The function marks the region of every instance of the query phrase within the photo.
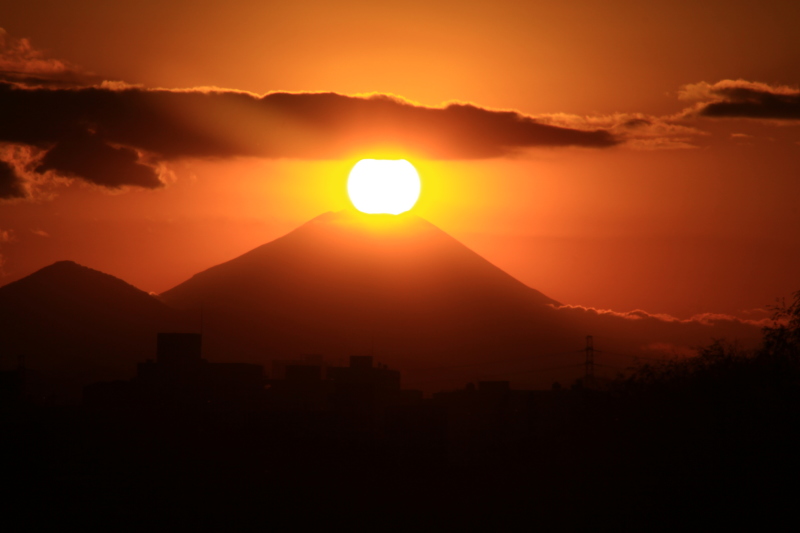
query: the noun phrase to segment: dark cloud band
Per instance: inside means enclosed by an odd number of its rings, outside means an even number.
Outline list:
[[[785,95],[766,93],[757,93],[753,91],[748,91],[749,94],[741,94],[744,92],[739,90],[736,94],[728,95],[728,99],[724,101],[711,103],[703,108],[701,115],[711,117],[729,117],[789,120],[800,120],[800,95]]]
[[[706,84],[699,84],[689,87],[689,93],[695,92],[697,98],[712,100],[701,105],[697,114],[701,116],[719,118],[744,118],[778,120],[800,120],[800,90],[784,87],[776,87],[761,83],[742,80],[725,80],[712,85]]]
[[[138,88],[115,89],[102,87],[70,88],[23,87],[18,84],[0,83],[0,142],[34,146],[48,151],[34,171],[77,177],[108,187],[130,185],[155,188],[160,184],[155,163],[186,157],[219,157],[252,156],[272,158],[326,159],[367,155],[383,149],[404,150],[418,156],[441,159],[470,159],[500,157],[529,148],[563,146],[608,147],[619,143],[613,134],[604,129],[586,130],[545,124],[516,112],[490,110],[467,104],[451,104],[442,108],[425,107],[384,95],[356,97],[330,93],[272,93],[262,96],[243,92],[216,90],[149,90]]]

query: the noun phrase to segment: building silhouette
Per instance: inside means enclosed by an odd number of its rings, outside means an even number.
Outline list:
[[[157,333],[157,358],[137,364],[137,376],[130,381],[117,381],[92,384],[84,388],[84,401],[88,406],[127,407],[190,407],[207,406],[213,408],[252,408],[260,401],[266,381],[262,365],[243,363],[212,363],[202,358],[202,338],[201,334],[181,333]]]

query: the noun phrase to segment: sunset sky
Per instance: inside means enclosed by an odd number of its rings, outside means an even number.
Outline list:
[[[414,211],[523,282],[562,303],[622,311],[637,309],[684,318],[706,312],[761,318],[764,307],[800,288],[800,5],[791,1],[521,2],[381,2],[29,1],[0,3],[0,286],[66,258],[121,278],[146,291],[161,293],[202,270],[275,239],[321,213],[349,207],[345,185],[349,169],[362,157],[406,158],[417,167],[423,192]]]

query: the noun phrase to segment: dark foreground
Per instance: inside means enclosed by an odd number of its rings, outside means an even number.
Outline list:
[[[617,530],[782,529],[796,527],[800,472],[800,292],[792,305],[777,310],[775,327],[765,329],[762,348],[748,353],[722,342],[712,345],[696,358],[641,368],[601,390],[580,386],[567,390],[515,392],[494,383],[392,405],[340,394],[326,407],[288,403],[245,408],[228,405],[182,405],[162,400],[113,405],[99,401],[83,407],[46,406],[7,400],[0,410],[0,464],[3,488],[2,519],[7,530],[100,526],[108,530],[238,530],[260,528],[303,530],[318,527],[358,530]]]
[[[500,408],[467,414],[434,410],[390,413],[375,421],[354,414],[177,412],[113,413],[76,408],[30,407],[7,409],[2,414],[3,521],[25,527],[101,526],[113,529],[209,528],[231,530],[258,527],[300,528],[330,526],[372,530],[401,529],[445,530],[519,527],[574,530],[629,526],[640,529],[783,524],[792,517],[798,493],[798,395],[794,388],[789,397],[745,396],[733,405],[730,396],[692,398],[690,402],[655,394],[635,398],[581,390],[564,392],[556,418],[531,415],[519,420]]]

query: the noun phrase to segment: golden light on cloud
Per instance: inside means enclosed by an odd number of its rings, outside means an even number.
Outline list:
[[[392,214],[396,215],[410,210],[418,200],[421,188],[420,178],[414,166],[406,160],[387,160],[365,159],[356,163],[350,172],[347,185],[348,194],[352,203],[359,211],[369,214]]]

